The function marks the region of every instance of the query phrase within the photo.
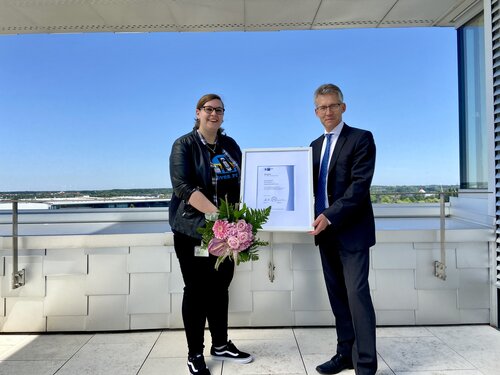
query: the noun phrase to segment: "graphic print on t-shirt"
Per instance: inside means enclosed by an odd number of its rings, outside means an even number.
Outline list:
[[[220,154],[213,157],[212,162],[216,175],[218,181],[225,180],[233,178],[238,178],[238,171],[234,164],[224,154]]]

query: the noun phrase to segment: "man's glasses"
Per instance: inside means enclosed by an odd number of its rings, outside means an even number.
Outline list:
[[[328,106],[319,106],[315,108],[317,112],[322,113],[326,113],[328,109],[329,110],[332,111],[332,112],[339,109],[342,104],[343,103],[335,103]]]
[[[213,111],[214,113],[214,110],[217,115],[221,115],[224,114],[225,109],[221,107],[213,108],[215,107],[207,106],[202,106],[203,110],[208,114],[212,114]]]

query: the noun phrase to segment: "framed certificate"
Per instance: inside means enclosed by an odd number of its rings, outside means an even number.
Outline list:
[[[260,209],[271,206],[271,212],[267,223],[263,225],[263,230],[270,231],[304,232],[313,230],[312,223],[314,219],[312,171],[312,149],[308,146],[298,148],[243,149],[241,191],[241,202],[252,208]]]

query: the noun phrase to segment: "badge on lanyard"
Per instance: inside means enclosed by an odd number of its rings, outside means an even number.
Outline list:
[[[200,246],[195,246],[194,251],[194,256],[197,257],[208,257],[209,255],[208,248],[203,248]]]

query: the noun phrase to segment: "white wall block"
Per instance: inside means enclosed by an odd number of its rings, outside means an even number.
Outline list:
[[[457,268],[489,268],[489,260],[488,243],[486,242],[481,243],[477,242],[472,243],[462,243],[458,244],[456,249],[457,255]]]
[[[418,293],[419,307],[416,311],[416,324],[419,325],[446,324],[456,324],[460,323],[460,315],[457,306],[457,290],[419,290]]]
[[[254,311],[251,322],[252,326],[286,326],[293,325],[294,314],[291,310],[291,299],[290,292],[260,291],[258,292],[254,292],[253,296],[254,300]]]
[[[129,294],[129,275],[127,272],[127,255],[123,254],[97,254],[93,255],[89,255],[89,271],[87,279],[86,292],[89,295],[98,295]]]
[[[27,297],[31,298],[36,297],[45,297],[45,277],[43,276],[42,257],[40,256],[34,256],[32,257],[19,257],[18,262],[18,270],[25,269],[25,285],[16,289],[12,289],[12,274],[13,270],[12,263],[12,258],[5,258],[5,276],[2,277],[1,287],[2,297]]]
[[[129,315],[127,313],[127,296],[117,295],[107,295],[105,296],[89,296],[89,312],[85,326],[86,330],[95,331],[99,331],[126,330],[130,329]]]
[[[490,309],[460,309],[460,324],[490,324]]]
[[[66,332],[85,331],[86,316],[48,316],[47,319],[47,332]]]
[[[170,323],[170,327],[168,328],[184,328],[182,316],[182,305],[183,293],[172,293],[171,296],[171,302],[172,306],[171,308]]]
[[[416,309],[418,305],[417,298],[417,292],[415,289],[414,270],[375,270],[377,282],[377,289],[373,290],[373,302],[376,310],[412,310]]]
[[[130,247],[104,247],[100,248],[96,247],[94,248],[85,248],[84,250],[85,254],[92,255],[112,255],[125,254],[129,254],[130,249],[128,248]]]
[[[318,270],[308,271],[295,270],[293,273],[294,287],[293,291],[291,292],[292,302],[292,310],[296,311],[301,310],[317,311],[318,310],[330,310],[330,305],[323,275],[323,272]]]
[[[250,327],[251,325],[251,320],[252,312],[230,312],[228,318],[228,325],[230,328],[239,327]]]
[[[313,244],[293,244],[292,261],[292,270],[322,270],[321,259],[319,253],[319,248]]]
[[[47,254],[43,259],[43,275],[47,276],[66,275],[78,275],[87,274],[87,256],[83,249],[47,249]]]
[[[5,298],[0,298],[0,317],[6,316],[5,315]]]
[[[229,290],[229,312],[233,313],[240,312],[251,312],[253,309],[252,302],[251,279],[251,272],[236,272],[230,285]]]
[[[265,248],[266,251],[261,250],[258,261],[253,263],[252,278],[252,290],[256,291],[281,290],[292,290],[293,286],[293,276],[291,268],[291,258],[290,260],[291,245],[282,244],[282,246],[277,246],[275,245],[272,253]],[[269,263],[272,258],[273,260],[275,277],[273,282],[270,281],[269,276]]]
[[[415,310],[376,310],[376,321],[378,326],[387,325],[416,325]]]
[[[376,274],[375,269],[374,271],[373,267],[370,267],[369,272],[368,279],[370,290],[372,291],[376,289],[377,289]]]
[[[46,319],[43,315],[43,298],[6,298],[6,315],[4,324],[1,332],[42,332],[46,331]]]
[[[130,275],[130,295],[128,299],[128,314],[170,314],[170,304],[169,281],[170,277],[170,273],[134,273]]]
[[[377,244],[372,248],[371,255],[372,267],[376,269],[416,269],[416,253],[412,243],[380,243],[382,244]]]
[[[159,329],[168,328],[170,325],[169,320],[170,314],[134,314],[130,316],[130,329],[135,330],[155,329]]]
[[[490,306],[489,269],[480,269],[468,268],[468,269],[459,269],[459,283],[460,287],[458,290],[458,307],[461,309],[482,309],[480,308],[488,309]]]
[[[450,249],[446,248],[445,252],[446,256],[446,280],[443,280],[434,276],[434,262],[441,260],[439,244],[435,244],[436,248],[429,250],[417,250],[416,289],[436,290],[443,289],[458,289],[458,271],[456,265],[456,253],[455,249]]]
[[[300,326],[331,326],[335,324],[335,320],[332,312],[330,310],[326,311],[294,311],[295,319],[295,325]]]
[[[78,316],[87,315],[87,297],[85,294],[85,289],[86,275],[71,275],[69,276],[47,276],[47,295],[44,301],[44,316],[70,316],[74,315]]]
[[[184,282],[183,280],[179,262],[175,254],[172,254],[171,273],[171,278],[169,286],[170,288],[170,292],[173,293],[183,293],[184,287]]]
[[[129,256],[128,257],[128,267],[127,269],[129,273],[145,273],[149,272],[154,273],[167,272],[171,272],[171,258],[172,254],[169,250],[167,246],[153,246],[145,247],[131,247]]]

